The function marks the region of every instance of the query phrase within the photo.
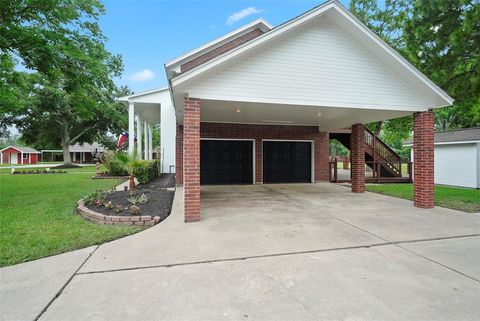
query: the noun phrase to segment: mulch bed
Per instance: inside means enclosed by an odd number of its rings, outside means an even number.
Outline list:
[[[145,193],[148,197],[148,202],[142,205],[138,204],[136,205],[140,208],[139,215],[144,215],[159,216],[162,221],[170,214],[174,195],[174,191],[168,190],[167,189],[175,186],[175,178],[174,174],[163,174],[163,175],[146,184],[140,184],[135,187],[134,195],[137,197]],[[98,213],[111,216],[138,216],[133,214],[127,209],[131,204],[128,200],[131,196],[130,191],[117,191],[107,195],[105,203],[111,202],[115,205],[121,205],[125,210],[118,212],[113,209],[108,208],[103,205],[99,206],[93,205],[84,205],[88,208]]]

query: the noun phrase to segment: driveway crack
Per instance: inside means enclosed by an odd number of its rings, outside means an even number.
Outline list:
[[[36,321],[40,319],[40,318],[48,309],[58,297],[62,294],[64,290],[72,280],[77,274],[79,271],[95,252],[99,247],[101,245],[97,245],[94,250],[90,253],[70,277],[54,296],[32,321]]]

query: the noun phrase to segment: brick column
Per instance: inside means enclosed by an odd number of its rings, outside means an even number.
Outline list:
[[[185,222],[194,222],[200,220],[200,100],[195,98],[185,98],[184,103],[183,147],[183,174],[184,196],[184,216]]]
[[[422,208],[434,208],[434,115],[432,111],[414,113],[414,140],[413,144],[414,174],[414,206]]]
[[[352,126],[351,133],[351,166],[352,188],[352,192],[357,193],[363,193],[365,190],[365,147],[364,126],[361,124],[356,124]]]
[[[183,184],[183,125],[177,124],[176,124],[176,150],[175,152],[176,156],[175,163],[176,175],[176,185],[178,186],[182,186]]]
[[[329,181],[329,132],[321,132],[318,138],[316,138],[314,144],[315,144],[314,148],[315,152],[315,182],[325,181]]]

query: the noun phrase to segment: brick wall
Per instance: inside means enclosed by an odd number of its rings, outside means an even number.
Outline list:
[[[180,185],[179,186],[183,185],[183,125],[176,124],[176,129],[176,169],[176,185]]]
[[[231,50],[263,34],[263,31],[259,29],[255,29],[231,41],[208,52],[200,56],[181,65],[181,73],[185,72],[212,59],[216,58],[222,54]]]
[[[434,115],[432,111],[422,112],[414,113],[414,138],[413,142],[414,160],[414,206],[422,208],[430,208],[434,207]]]
[[[361,124],[356,124],[352,126],[351,135],[351,166],[352,188],[352,192],[357,193],[363,193],[365,190],[365,149],[364,126]]]
[[[184,103],[183,145],[183,175],[184,197],[184,214],[185,222],[192,222],[200,220],[200,100],[195,98],[185,98]]]
[[[263,179],[263,166],[262,162],[263,156],[263,146],[262,139],[306,140],[314,140],[315,177],[315,181],[328,181],[329,177],[329,136],[327,132],[318,132],[318,127],[311,126],[291,126],[269,125],[252,125],[236,124],[214,123],[201,123],[200,130],[200,136],[203,138],[220,138],[255,139],[255,183],[261,183]]]

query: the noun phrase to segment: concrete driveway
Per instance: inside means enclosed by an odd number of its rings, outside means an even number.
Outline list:
[[[439,208],[428,210],[414,208],[411,202],[371,193],[352,194],[347,187],[331,184],[297,184],[291,185],[220,186],[202,187],[202,222],[184,225],[182,209],[182,189],[177,190],[172,214],[166,221],[141,233],[86,250],[72,258],[72,268],[62,275],[64,284],[46,295],[45,287],[41,295],[47,299],[43,306],[38,302],[39,288],[15,288],[16,281],[35,273],[33,262],[0,270],[2,279],[2,319],[79,320],[206,320],[219,319],[242,320],[408,320],[472,320],[480,316],[480,216]],[[6,296],[18,304],[4,304]],[[60,260],[58,256],[43,260]],[[3,283],[10,285],[4,290]]]

